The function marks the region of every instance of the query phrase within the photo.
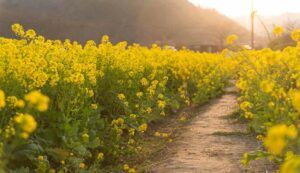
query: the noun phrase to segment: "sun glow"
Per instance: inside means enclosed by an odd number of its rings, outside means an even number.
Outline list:
[[[245,16],[250,14],[251,8],[251,0],[188,0],[191,2],[202,7],[207,8],[213,8],[222,13],[228,16],[232,17]],[[300,4],[300,0],[254,0],[254,7],[258,14],[263,15],[280,15],[287,12],[294,13],[300,13],[300,9],[299,8]]]

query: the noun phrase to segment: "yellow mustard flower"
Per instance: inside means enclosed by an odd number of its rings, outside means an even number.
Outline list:
[[[30,39],[32,39],[36,37],[36,32],[32,29],[30,29],[26,31],[25,36],[26,37]]]
[[[6,99],[7,105],[10,107],[15,108],[17,105],[18,100],[17,97],[13,96],[8,96]]]
[[[143,133],[147,130],[148,126],[146,123],[144,123],[138,127],[138,131],[142,133]]]
[[[155,137],[160,137],[161,136],[160,132],[156,131],[154,134]]]
[[[280,169],[279,173],[298,173],[300,169],[300,156],[294,156],[290,158],[284,161],[284,162],[280,168]]]
[[[126,98],[124,94],[118,94],[118,99],[122,101],[124,101]]]
[[[143,92],[137,92],[136,95],[139,99],[140,98],[143,96]]]
[[[229,45],[231,45],[235,43],[238,38],[238,36],[233,34],[234,35],[229,35],[226,40],[226,43]]]
[[[20,108],[24,108],[25,104],[25,102],[21,99],[19,99],[16,103],[16,107]]]
[[[25,32],[22,25],[18,24],[13,24],[12,26],[12,30],[16,35],[21,36],[21,37],[25,35]]]
[[[25,95],[24,99],[27,101],[30,107],[35,107],[38,111],[43,112],[47,111],[48,109],[49,99],[50,98],[40,93],[42,92],[39,91],[33,91]]]
[[[44,156],[40,156],[42,155],[38,156],[38,160],[40,161],[43,161],[44,160]]]
[[[246,101],[245,101],[241,103],[240,106],[241,109],[246,112],[248,111],[248,109],[252,107],[252,104],[250,102]]]
[[[166,102],[161,100],[158,100],[157,102],[158,106],[160,109],[164,109],[166,105]]]
[[[280,26],[276,26],[275,28],[274,26],[273,33],[273,34],[277,36],[281,35],[284,31],[284,28]]]
[[[89,135],[87,133],[83,133],[85,134],[82,134],[82,137],[83,141],[89,141]]]
[[[98,152],[97,159],[99,160],[103,160],[104,159],[104,155],[101,151],[99,154]]]
[[[270,93],[272,92],[274,87],[274,83],[266,80],[265,80],[260,83],[260,87],[263,92]]]
[[[91,109],[96,110],[98,109],[98,105],[96,104],[91,104]]]
[[[146,111],[149,115],[152,111],[152,108],[148,107],[146,110]]]
[[[299,114],[300,112],[300,92],[298,91],[296,92],[294,92],[292,96],[292,103],[294,107],[298,112]]]
[[[18,125],[19,123],[20,128],[25,132],[30,134],[31,133],[37,128],[37,123],[32,115],[28,114],[20,114],[16,116],[15,116],[14,120]]]
[[[134,168],[130,168],[128,171],[128,173],[136,173],[136,170]]]
[[[1,89],[0,92],[0,108],[4,108],[6,104],[5,99],[5,94]]]
[[[148,80],[146,78],[142,78],[140,81],[143,87],[144,86],[148,86],[149,84]]]
[[[65,161],[63,160],[60,161],[61,165],[65,165]]]
[[[300,41],[300,29],[296,29],[294,30],[293,30],[291,34],[291,38],[295,41]]]
[[[94,95],[94,91],[87,88],[86,89],[86,93],[88,97],[93,97]]]
[[[129,128],[129,134],[130,136],[134,136],[135,134],[135,129],[133,128]]]
[[[268,129],[266,138],[264,140],[264,144],[268,150],[269,151],[274,154],[277,155],[281,154],[282,150],[287,146],[287,138],[294,139],[296,138],[298,134],[297,130],[294,125],[289,126],[282,124],[271,127],[272,128]]]
[[[130,168],[128,164],[124,164],[123,166],[123,170],[127,171],[127,170],[131,169]]]
[[[136,119],[137,117],[137,115],[135,114],[130,114],[130,118],[132,119]]]
[[[81,162],[79,165],[80,170],[81,169],[85,169],[86,166],[85,163]]]
[[[248,111],[247,112],[246,111],[244,115],[246,119],[252,119],[254,115],[252,115],[254,114]]]

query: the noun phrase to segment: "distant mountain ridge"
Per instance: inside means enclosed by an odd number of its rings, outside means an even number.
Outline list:
[[[286,28],[292,29],[293,28],[300,28],[300,13],[284,13],[284,14],[277,16],[260,16],[259,14],[258,18],[255,19],[255,26],[256,34],[260,36],[266,37],[267,32],[265,28],[266,27],[271,34],[274,27],[275,26],[282,26]],[[245,17],[240,17],[234,18],[235,21],[240,24],[246,28],[249,28],[250,26],[250,17],[247,17],[243,16]],[[264,23],[265,27],[263,25]]]
[[[223,46],[225,38],[230,34],[237,34],[242,42],[247,43],[249,34],[247,30],[237,23],[214,10],[200,8],[193,5],[186,0],[89,0],[0,0],[0,36],[12,36],[10,29],[10,25],[14,23],[21,23],[27,28],[32,28],[36,29],[38,33],[52,39],[64,39],[68,38],[82,42],[91,39],[98,40],[101,36],[106,34],[110,36],[113,42],[117,42],[125,40],[131,43],[139,43],[143,45],[148,45],[152,43],[156,43],[174,45],[214,45]]]

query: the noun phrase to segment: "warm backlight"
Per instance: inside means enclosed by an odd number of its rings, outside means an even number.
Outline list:
[[[245,16],[250,14],[251,8],[251,0],[188,0],[195,4],[207,8],[214,8],[220,12],[228,16],[232,17]],[[257,12],[261,15],[279,15],[286,12],[295,13],[300,12],[299,5],[300,7],[300,1],[298,0],[254,0],[254,7]]]

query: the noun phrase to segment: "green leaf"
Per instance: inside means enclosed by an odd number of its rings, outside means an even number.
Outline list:
[[[23,158],[26,158],[32,161],[35,160],[36,156],[43,152],[44,151],[42,147],[40,145],[32,143],[28,143],[30,144],[27,144],[16,147],[14,151],[13,152],[14,159],[19,160],[26,160]]]
[[[95,149],[101,146],[101,139],[100,141],[99,137],[96,138],[90,142],[89,141],[88,147],[92,149]]]
[[[70,152],[67,150],[60,148],[50,148],[46,150],[47,154],[51,156],[58,162],[62,160],[66,160],[70,155]]]

